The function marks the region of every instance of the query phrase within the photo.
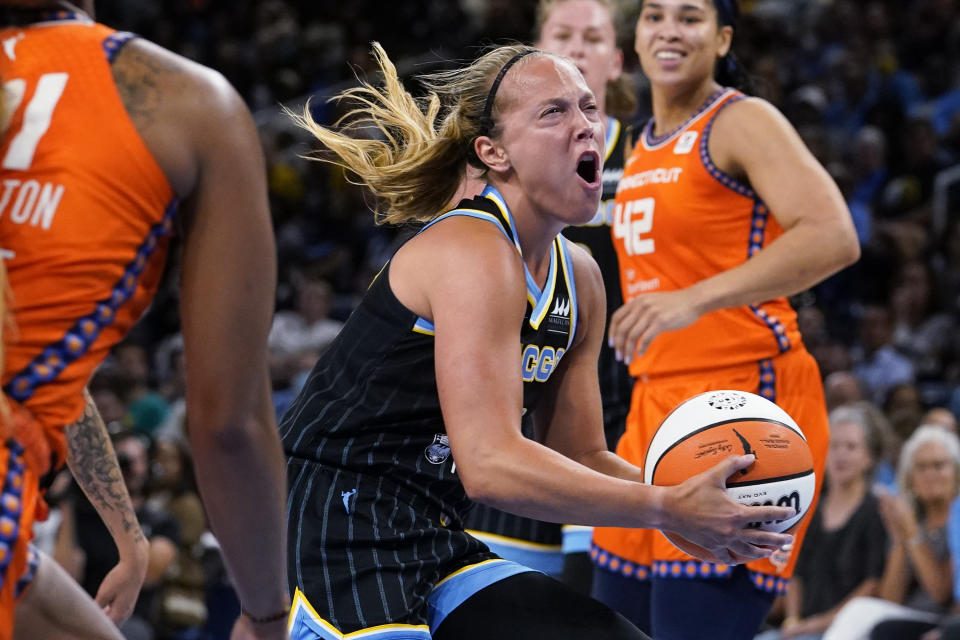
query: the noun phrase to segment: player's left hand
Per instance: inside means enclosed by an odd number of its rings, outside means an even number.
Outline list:
[[[675,291],[642,294],[631,300],[618,309],[612,316],[608,333],[608,344],[615,349],[617,359],[627,364],[636,357],[644,353],[653,339],[661,333],[686,327],[696,321],[701,315],[693,292],[689,289],[680,289]]]
[[[113,622],[118,625],[125,621],[132,613],[145,578],[147,569],[149,549],[149,543],[141,538],[142,544],[138,543],[130,552],[122,554],[117,564],[105,577],[98,590],[95,598],[96,602]]]

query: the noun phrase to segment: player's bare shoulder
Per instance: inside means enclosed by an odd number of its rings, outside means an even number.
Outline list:
[[[197,170],[198,156],[221,128],[230,126],[229,120],[234,117],[249,117],[241,98],[221,74],[141,38],[135,38],[125,45],[112,63],[112,73],[119,96],[137,130],[179,194],[191,193]]]

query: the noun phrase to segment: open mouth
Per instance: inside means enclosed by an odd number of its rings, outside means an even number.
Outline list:
[[[600,163],[598,153],[591,151],[583,153],[580,157],[577,164],[576,173],[583,181],[592,186],[599,184],[599,179]]]

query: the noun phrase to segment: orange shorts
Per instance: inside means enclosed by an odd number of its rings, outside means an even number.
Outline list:
[[[816,506],[822,481],[829,437],[827,414],[819,368],[806,350],[794,350],[770,360],[718,370],[698,371],[691,374],[636,380],[625,432],[616,448],[619,456],[642,467],[647,447],[662,419],[681,402],[697,394],[717,389],[735,389],[753,392],[772,399],[793,417],[803,431],[812,452],[816,477],[816,492],[811,512]],[[729,573],[730,567],[700,563],[678,549],[656,530],[597,527],[594,532],[591,554],[597,565],[642,579],[651,576],[723,576]],[[801,543],[811,519],[808,515],[793,532],[797,540],[785,564],[779,568],[766,559],[747,563],[756,585],[769,591],[782,591],[792,573]]]

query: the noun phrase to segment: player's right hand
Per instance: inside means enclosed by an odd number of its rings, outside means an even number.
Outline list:
[[[745,506],[731,499],[726,492],[726,480],[735,473],[752,465],[756,457],[750,454],[728,457],[710,469],[690,478],[679,485],[665,488],[664,507],[669,521],[660,528],[678,534],[707,553],[700,559],[716,563],[732,564],[767,557],[777,548],[793,543],[793,535],[770,532],[748,527],[752,523],[785,520],[797,515],[793,508],[773,506]]]

